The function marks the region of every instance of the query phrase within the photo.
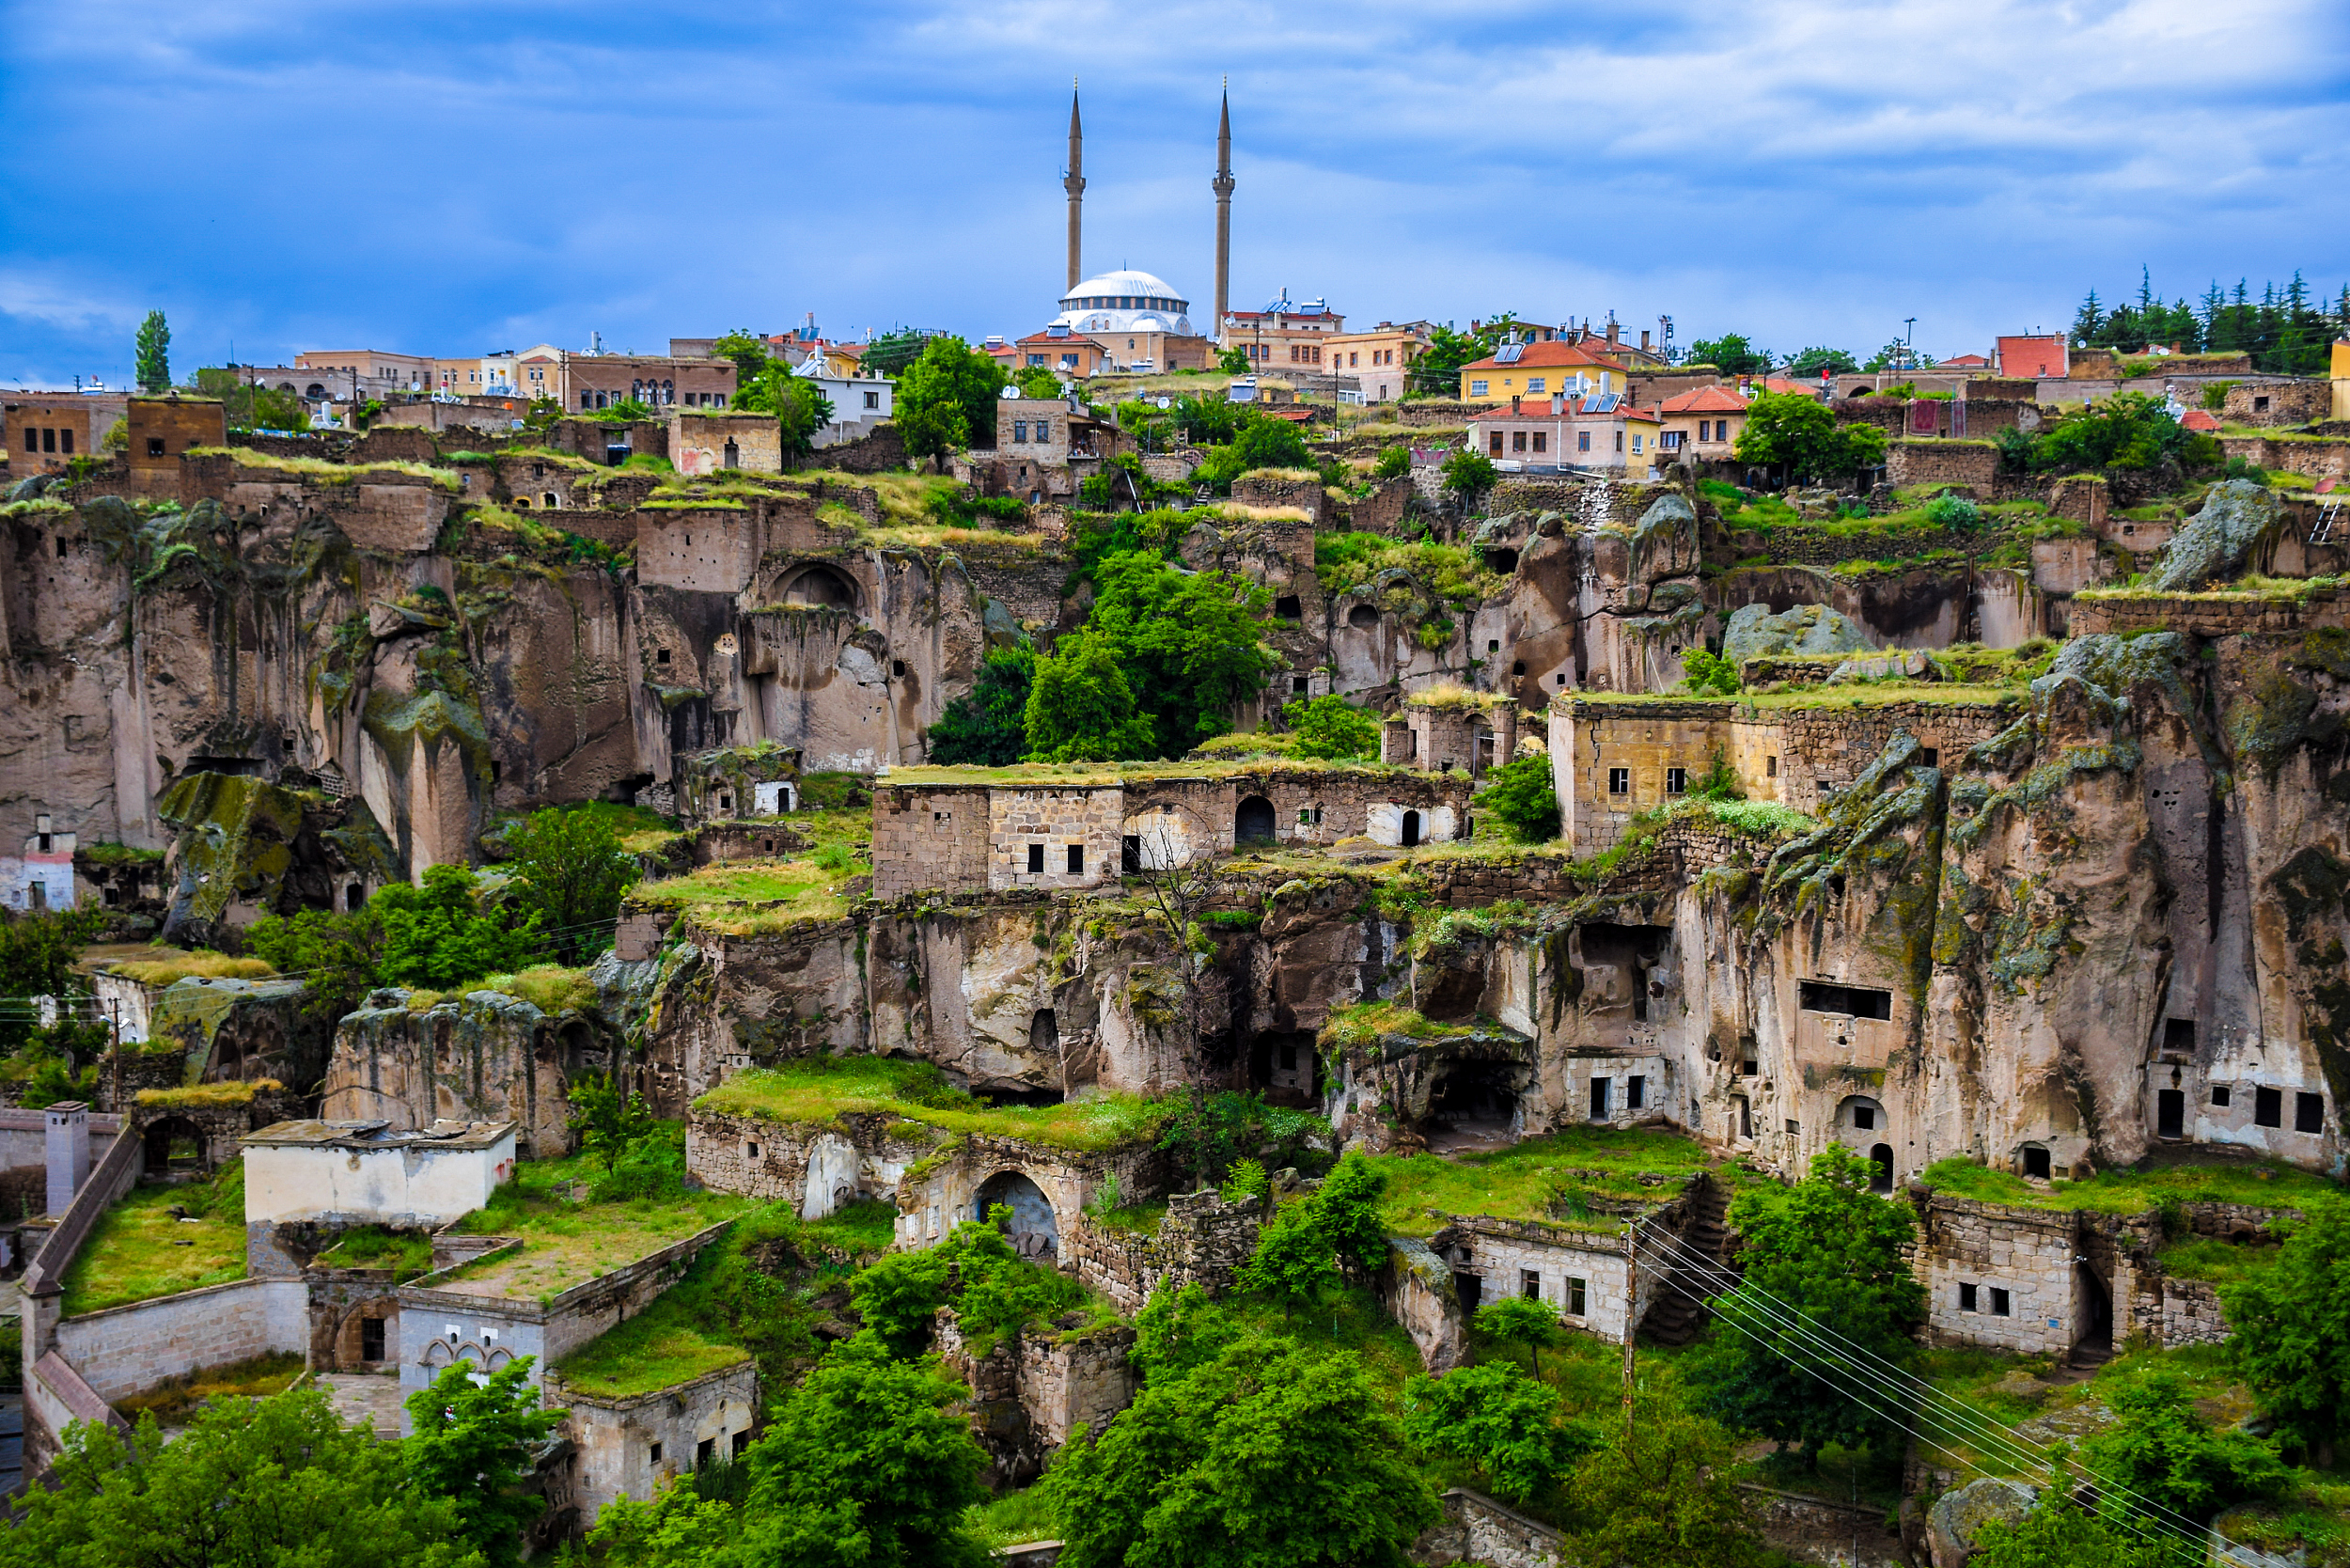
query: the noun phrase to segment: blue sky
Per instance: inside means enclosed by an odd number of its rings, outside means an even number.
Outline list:
[[[354,346],[456,355],[548,341],[658,351],[668,337],[790,325],[810,310],[836,336],[907,322],[979,335],[1041,326],[1063,283],[1060,168],[1070,78],[1085,83],[1088,271],[1126,262],[1162,274],[1210,313],[1215,93],[1230,75],[1235,137],[1234,299],[1324,293],[1355,323],[1424,316],[1621,317],[1635,333],[1669,312],[1683,340],[1739,329],[1783,352],[1820,341],[1868,353],[1914,315],[1921,349],[1982,349],[1993,332],[2062,325],[2084,289],[2134,290],[2141,261],[2168,295],[2301,269],[2328,296],[2350,281],[2350,8],[2334,0],[1865,0],[1655,8],[1438,0],[1120,5],[1073,0],[774,5],[674,0],[657,7],[426,0],[386,6],[0,0],[0,107],[11,131],[0,201],[0,385],[125,378],[135,322],[150,306],[169,312],[176,368]]]

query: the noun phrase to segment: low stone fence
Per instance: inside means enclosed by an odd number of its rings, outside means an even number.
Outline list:
[[[1156,1231],[1147,1235],[1112,1228],[1086,1213],[1062,1227],[1060,1262],[1073,1269],[1080,1279],[1108,1294],[1122,1313],[1137,1312],[1155,1291],[1198,1283],[1213,1294],[1228,1290],[1238,1268],[1254,1252],[1263,1207],[1255,1199],[1227,1203],[1214,1190],[1171,1196],[1168,1210]]]
[[[66,1318],[56,1325],[55,1348],[79,1369],[90,1387],[110,1403],[172,1378],[274,1354],[309,1355],[311,1341],[308,1283],[302,1279],[261,1278],[235,1281]]]
[[[1547,1568],[1558,1561],[1564,1538],[1559,1530],[1515,1512],[1480,1493],[1455,1487],[1445,1493],[1441,1500],[1445,1517],[1416,1542],[1409,1555],[1416,1563],[1434,1565],[1464,1563],[1484,1564],[1489,1568]]]
[[[2169,630],[2208,639],[2235,635],[2276,635],[2350,625],[2350,594],[2327,588],[2286,598],[2246,594],[2156,594],[2085,592],[2071,601],[2069,626],[2073,635]]]
[[[2161,1282],[2161,1343],[2165,1349],[2189,1344],[2222,1343],[2232,1338],[2216,1287],[2208,1281],[2165,1277]]]
[[[1767,1544],[1800,1560],[1846,1568],[1910,1568],[1912,1558],[1899,1530],[1887,1529],[1885,1509],[1856,1505],[1737,1482],[1748,1516]]]

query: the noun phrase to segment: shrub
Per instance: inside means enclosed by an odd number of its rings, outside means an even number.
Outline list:
[[[1283,706],[1283,717],[1296,736],[1290,749],[1293,755],[1327,760],[1371,758],[1377,756],[1381,729],[1379,717],[1333,693],[1306,701],[1293,701]]]
[[[1487,786],[1476,798],[1479,807],[1501,822],[1511,839],[1522,843],[1543,843],[1558,838],[1561,824],[1549,758],[1538,754],[1515,759],[1489,774]]]
[[[1945,494],[1928,502],[1923,510],[1924,518],[1938,526],[1965,529],[1970,529],[1981,524],[1982,510],[1972,499]]]

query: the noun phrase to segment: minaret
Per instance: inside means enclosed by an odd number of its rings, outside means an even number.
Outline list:
[[[1082,196],[1086,182],[1082,175],[1081,129],[1075,82],[1073,77],[1073,101],[1069,131],[1068,171],[1062,182],[1068,195],[1067,290],[1073,290],[1081,279],[1081,217]]]
[[[1230,136],[1229,114],[1229,80],[1227,76],[1217,140],[1218,168],[1212,186],[1216,196],[1216,232],[1214,271],[1214,315],[1209,338],[1219,341],[1229,304],[1229,258],[1230,197],[1236,182],[1230,169]]]

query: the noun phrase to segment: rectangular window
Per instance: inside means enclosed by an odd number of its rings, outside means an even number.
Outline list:
[[[1733,1098],[1736,1116],[1736,1135],[1739,1138],[1752,1140],[1753,1135],[1750,1100],[1743,1096]]]
[[[1583,1278],[1571,1277],[1565,1282],[1566,1311],[1569,1316],[1581,1317],[1587,1315],[1587,1302],[1586,1282]]]
[[[877,391],[867,390],[863,395],[864,399],[864,407],[869,410],[878,410],[879,404],[879,395]]]
[[[1013,422],[1011,441],[1016,444],[1025,444],[1027,439],[1026,420],[1017,420]]]
[[[74,432],[70,429],[64,429],[59,431],[62,454],[70,456],[74,450]]]
[[[1775,756],[1767,756],[1765,760],[1765,777],[1770,778],[1777,778],[1778,772],[1778,759]]]
[[[1998,1287],[1991,1287],[1989,1291],[1992,1315],[2005,1317],[2011,1315],[2011,1301],[2009,1290]]]
[[[1479,380],[1473,380],[1470,384],[1470,396],[1475,397],[1480,397],[1488,395],[1489,384],[1486,381]]]
[[[2231,1103],[2231,1093],[2229,1086],[2214,1086],[2211,1090],[2211,1105],[2216,1107],[2227,1108]]]
[[[1541,454],[1546,450],[1546,438],[1547,432],[1538,430],[1532,433],[1532,450]]]
[[[1085,868],[1085,850],[1083,844],[1069,844],[1067,848],[1066,859],[1067,863],[1067,873],[1071,875],[1082,875]]]
[[[1800,980],[1798,989],[1800,1008],[1805,1011],[1845,1014],[1859,1018],[1890,1020],[1890,992],[1887,991],[1843,985],[1828,981]]]
[[[1643,438],[1642,434],[1635,433],[1632,438],[1632,449],[1635,454],[1642,453],[1643,447]]]
[[[701,1469],[710,1466],[715,1460],[716,1438],[701,1439],[697,1445],[696,1455],[696,1469]]]
[[[1535,376],[1528,379],[1526,389],[1528,394],[1541,393],[1546,391],[1546,377]]]
[[[1520,1295],[1527,1300],[1541,1300],[1541,1279],[1538,1271],[1528,1269],[1521,1269]]]
[[[1979,1310],[1978,1302],[1978,1287],[1975,1283],[1967,1282],[1958,1284],[1958,1307],[1960,1311],[1972,1313]]]
[[[1625,1105],[1627,1109],[1636,1110],[1645,1107],[1645,1075],[1630,1075],[1626,1081]]]
[[[1610,1100],[1611,1079],[1606,1077],[1594,1077],[1590,1082],[1590,1116],[1591,1120],[1605,1120],[1610,1115]]]
[[[1528,433],[1525,430],[1512,431],[1512,450],[1520,454],[1528,450]]]
[[[1032,843],[1027,846],[1027,870],[1030,874],[1042,874],[1044,868],[1044,845],[1041,843]]]
[[[386,1336],[384,1318],[366,1318],[361,1320],[361,1359],[367,1361],[381,1361],[385,1359]]]
[[[1700,443],[1708,443],[1712,438],[1709,421],[1700,420],[1697,439]]]
[[[731,1457],[739,1461],[746,1454],[751,1439],[751,1434],[748,1427],[732,1433],[730,1440]]]
[[[1874,1129],[1874,1109],[1867,1105],[1855,1105],[1853,1109],[1853,1124],[1856,1129],[1867,1131]]]
[[[1682,444],[1682,431],[1665,431],[1660,437],[1660,447],[1667,450],[1678,450]]]
[[[1783,1125],[1785,1133],[1790,1136],[1800,1136],[1800,1124],[1797,1119],[1786,1119]]]
[[[147,442],[147,450],[149,457],[159,458],[166,455],[164,439],[158,437],[149,437]]]
[[[38,432],[35,427],[24,427],[24,447],[28,453],[36,449],[38,443]]]
[[[2263,1127],[2277,1128],[2281,1126],[2281,1090],[2266,1087],[2258,1087],[2255,1091],[2255,1123]]]
[[[1577,431],[1577,450],[1586,453],[1591,451],[1591,432],[1587,430]]]
[[[53,428],[43,429],[43,450],[52,453],[56,452],[56,431]]]
[[[1611,795],[1627,795],[1630,792],[1630,770],[1626,768],[1610,768],[1608,776],[1608,791]]]
[[[1679,795],[1684,793],[1686,789],[1686,768],[1673,767],[1666,770],[1665,778],[1665,790],[1668,795]]]
[[[1624,431],[1617,430],[1614,433],[1614,450],[1620,454],[1624,450]]]
[[[649,1458],[650,1463],[658,1465],[662,1462],[664,1450],[662,1442],[653,1442],[649,1445]]]
[[[2305,1134],[2318,1134],[2324,1131],[2324,1101],[2322,1095],[2309,1092],[2297,1092],[2295,1098],[2295,1131]]]

